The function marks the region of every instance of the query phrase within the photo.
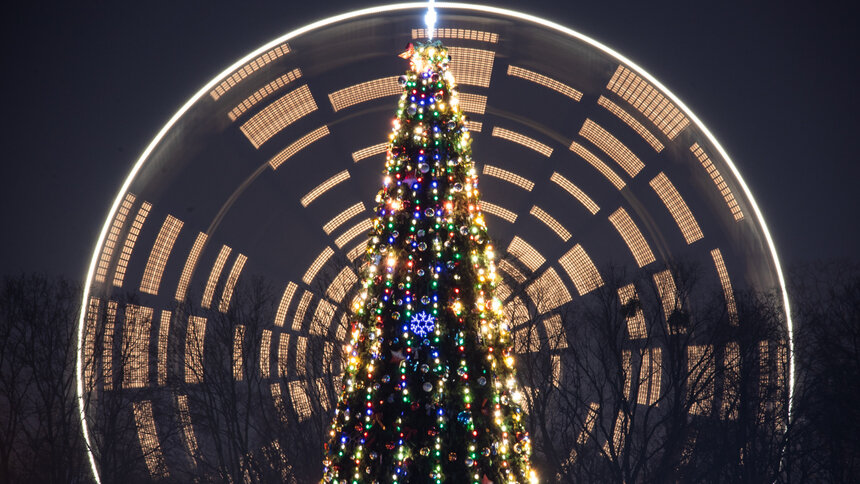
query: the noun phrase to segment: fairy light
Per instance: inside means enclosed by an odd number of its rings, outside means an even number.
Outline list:
[[[510,324],[505,318],[503,306],[495,295],[495,250],[490,241],[481,207],[477,173],[471,155],[471,140],[450,69],[448,50],[437,40],[410,46],[405,56],[411,68],[397,80],[403,89],[392,124],[381,187],[377,195],[360,294],[353,309],[349,344],[345,347],[347,367],[324,455],[324,482],[345,483],[377,482],[382,476],[393,482],[534,482],[537,478],[530,464],[531,444],[523,422],[522,395],[516,384]],[[431,33],[436,14],[431,1],[426,19]]]

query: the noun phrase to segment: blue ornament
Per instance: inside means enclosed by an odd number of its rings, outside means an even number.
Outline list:
[[[422,337],[423,337],[435,330],[435,318],[423,311],[422,312],[415,314],[410,321],[410,328],[412,332]]]
[[[471,413],[470,413],[466,411],[462,411],[457,415],[457,419],[459,423],[465,426],[469,424],[472,420],[472,418]]]

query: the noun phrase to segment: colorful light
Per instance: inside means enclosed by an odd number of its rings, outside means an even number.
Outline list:
[[[435,329],[435,318],[434,318],[423,311],[413,316],[410,322],[410,328],[412,332],[422,337],[424,337]]]
[[[408,47],[409,71],[398,80],[403,88],[392,130],[363,273],[363,290],[354,310],[350,344],[347,348],[347,371],[326,448],[324,482],[375,482],[385,475],[393,481],[468,482],[532,482],[534,474],[529,464],[530,444],[522,422],[521,396],[514,376],[509,327],[498,299],[493,296],[496,282],[494,255],[480,207],[477,175],[470,151],[471,140],[460,108],[446,48],[438,41]]]

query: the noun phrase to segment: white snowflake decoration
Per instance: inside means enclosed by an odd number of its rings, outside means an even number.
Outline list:
[[[422,337],[424,337],[435,329],[435,322],[434,317],[423,311],[412,316],[410,323],[410,328],[412,332]]]

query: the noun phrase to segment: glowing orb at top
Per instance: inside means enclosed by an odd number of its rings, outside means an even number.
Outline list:
[[[434,0],[429,0],[428,4],[428,8],[427,12],[424,17],[427,30],[428,39],[432,40],[433,33],[435,25],[437,18],[437,14],[434,8]]]

